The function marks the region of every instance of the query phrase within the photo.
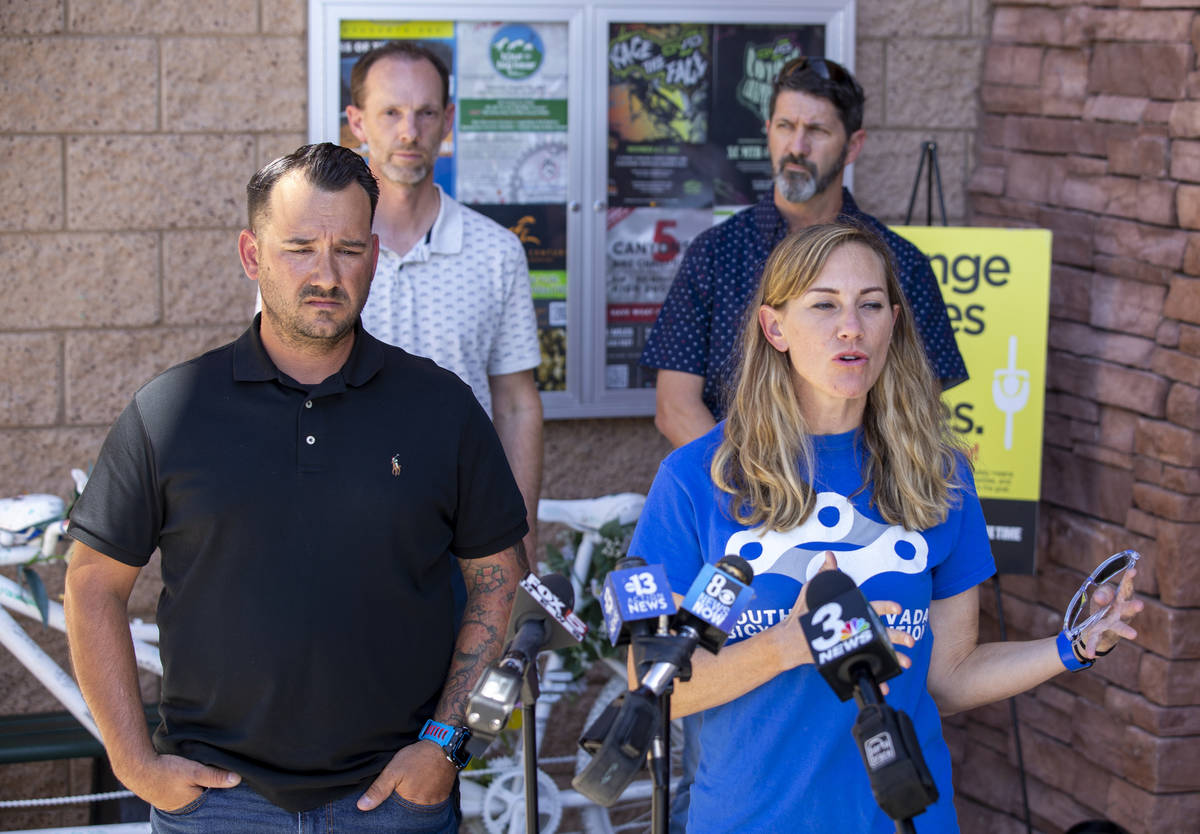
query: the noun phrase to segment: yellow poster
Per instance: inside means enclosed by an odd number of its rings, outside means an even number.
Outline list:
[[[895,227],[896,232],[912,242],[930,258],[970,379],[944,393],[953,428],[963,436],[973,454],[976,482],[999,564],[1005,543],[1022,552],[1023,569],[1031,569],[1036,531],[1036,505],[1039,500],[1045,395],[1051,249],[1051,234],[1048,230],[953,227]]]

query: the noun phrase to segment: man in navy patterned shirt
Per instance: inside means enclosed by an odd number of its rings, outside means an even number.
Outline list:
[[[862,87],[843,67],[827,59],[802,57],[785,64],[773,86],[766,129],[775,182],[773,191],[758,203],[697,237],[685,256],[640,360],[646,366],[657,368],[656,427],[677,447],[707,432],[725,413],[724,397],[737,363],[732,358],[741,333],[747,306],[757,288],[763,266],[771,251],[788,233],[816,224],[848,219],[876,230],[892,250],[905,296],[911,306],[932,367],[945,389],[968,378],[930,262],[917,248],[859,209],[843,183],[844,167],[858,157],[867,133],[861,128],[864,98]]]

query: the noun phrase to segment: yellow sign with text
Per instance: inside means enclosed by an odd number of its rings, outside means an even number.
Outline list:
[[[974,456],[976,482],[980,499],[1039,501],[1044,412],[1051,256],[1051,234],[1048,230],[956,227],[894,227],[895,231],[916,245],[929,258],[942,293],[970,379],[943,394],[951,415],[951,426],[964,437]]]
[[[450,21],[386,21],[364,20],[341,20],[339,28],[340,39],[363,40],[449,39],[454,37],[454,23]]]

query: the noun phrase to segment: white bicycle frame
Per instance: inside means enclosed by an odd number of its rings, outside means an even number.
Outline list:
[[[538,522],[559,523],[582,534],[580,544],[576,549],[569,578],[577,601],[590,591],[587,584],[595,547],[601,541],[600,528],[614,520],[626,525],[637,520],[645,500],[642,494],[624,493],[589,499],[541,499],[538,506]],[[479,817],[490,834],[522,834],[525,829],[523,750],[497,768],[462,772],[462,803],[464,819]],[[539,769],[539,812],[542,834],[553,834],[565,809],[585,809],[584,824],[589,834],[610,834],[612,830],[606,811],[573,789],[560,789]],[[567,690],[570,678],[563,670],[561,656],[551,653],[546,659],[540,682],[541,693],[535,709],[537,739],[541,742],[553,707]],[[644,785],[635,783],[625,795],[631,800],[650,797],[651,787],[647,779]],[[572,756],[539,758],[539,767],[576,762],[578,757]],[[608,663],[615,677],[625,689],[624,666],[619,663]],[[489,776],[491,783],[486,789],[475,781]]]
[[[99,731],[76,683],[30,636],[8,610],[15,612],[33,620],[42,621],[42,614],[32,596],[20,584],[0,575],[0,643],[14,655],[80,723],[96,739],[102,741]],[[15,545],[0,545],[0,565],[23,564],[37,558],[49,558],[55,553],[59,540],[66,528],[66,522],[59,521],[47,526],[41,537]],[[156,625],[134,620],[131,624],[131,633],[137,666],[161,677],[163,668],[157,646],[158,630]],[[149,834],[148,823],[128,824],[74,828],[42,829],[40,834],[66,834],[70,832],[106,832],[110,834]],[[46,625],[65,634],[66,626],[62,604],[49,600]],[[90,800],[85,797],[66,797],[50,800],[32,800],[11,804],[35,806],[75,803]],[[92,796],[96,798],[116,798],[131,794],[126,791]]]
[[[97,739],[100,735],[74,680],[31,639],[6,608],[32,619],[42,619],[35,601],[20,585],[0,575],[0,641]],[[590,499],[562,500],[544,499],[539,502],[538,521],[562,524],[583,534],[575,553],[570,578],[577,600],[589,591],[587,583],[595,546],[601,540],[600,527],[614,519],[623,524],[635,522],[646,499],[641,494],[625,493]],[[490,768],[463,771],[461,782],[463,820],[481,819],[490,834],[524,832],[524,768],[519,754]],[[572,789],[560,790],[546,774],[539,772],[539,813],[548,819],[541,829],[546,834],[556,830],[564,809],[585,808],[584,825],[589,834],[611,834],[607,811]],[[536,708],[537,738],[543,739],[553,706],[570,687],[569,676],[562,671],[562,658],[551,652],[542,671],[541,694]],[[25,563],[39,556],[52,555],[65,528],[65,521],[49,525],[41,539],[12,546],[0,546],[0,565]],[[130,629],[138,667],[162,676],[157,626],[134,620]],[[37,834],[149,834],[148,822],[71,828],[40,829]],[[609,662],[614,678],[604,690],[603,704],[625,687],[624,664]],[[622,800],[645,800],[653,791],[648,779],[630,784]],[[62,604],[49,602],[49,626],[65,633]],[[578,761],[574,755],[540,761],[544,765]]]
[[[6,545],[0,545],[0,566],[7,566],[24,564],[37,559],[48,559],[55,553],[60,540],[66,529],[66,521],[56,521],[49,524],[39,537],[20,544]]]

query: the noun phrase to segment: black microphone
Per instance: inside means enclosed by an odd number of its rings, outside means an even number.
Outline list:
[[[470,694],[467,706],[467,723],[473,734],[467,749],[474,755],[481,754],[506,725],[520,697],[523,684],[529,687],[529,697],[537,698],[536,680],[527,675],[538,653],[579,643],[588,628],[573,612],[574,592],[569,580],[561,574],[553,573],[539,579],[531,572],[520,584],[510,617],[506,638],[507,643],[503,656],[486,669]]]
[[[801,619],[801,626],[812,653],[814,665],[843,702],[854,696],[856,687],[855,668],[862,665],[877,685],[901,673],[902,668],[884,627],[873,609],[850,577],[840,570],[818,572],[809,581],[805,590],[809,611]]]
[[[865,765],[876,801],[889,818],[904,823],[938,800],[938,791],[921,751],[910,717],[885,703],[879,684],[900,674],[902,668],[883,625],[855,582],[840,570],[815,573],[805,590],[809,611],[800,621],[817,669],[842,701],[854,697],[860,708],[852,733]]]
[[[563,648],[578,642],[586,635],[587,627],[573,612],[574,592],[569,579],[561,574],[551,573],[540,579],[530,572],[520,584],[513,606],[506,636],[508,643],[505,658],[511,657],[527,664],[539,651]]]
[[[653,661],[636,690],[621,694],[580,737],[580,747],[592,755],[592,760],[572,779],[572,784],[581,794],[606,807],[615,803],[643,766],[661,723],[662,713],[658,700],[681,669],[686,668],[697,645],[717,653],[754,594],[749,585],[753,578],[753,570],[745,560],[735,555],[726,555],[715,565],[705,565],[689,590],[675,618],[676,635],[643,637]]]

